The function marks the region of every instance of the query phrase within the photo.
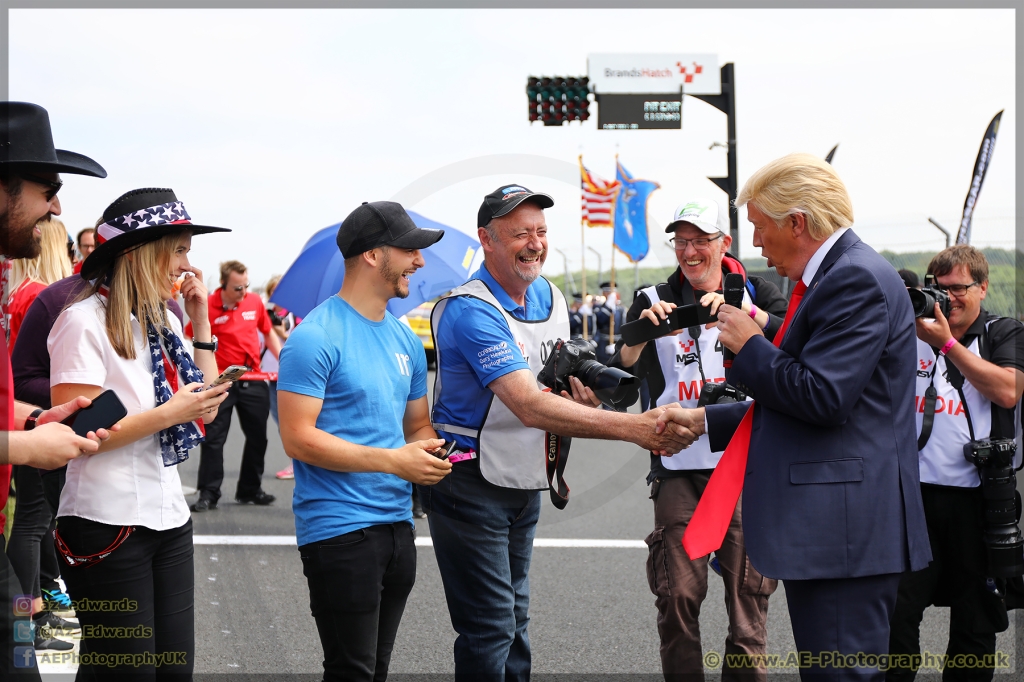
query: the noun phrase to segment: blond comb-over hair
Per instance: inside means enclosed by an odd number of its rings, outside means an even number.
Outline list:
[[[778,225],[787,216],[801,213],[806,217],[809,234],[816,241],[823,241],[838,229],[852,226],[854,218],[851,200],[844,184],[832,166],[823,160],[810,154],[794,153],[771,162],[754,173],[741,190],[735,202],[737,207],[750,203]]]

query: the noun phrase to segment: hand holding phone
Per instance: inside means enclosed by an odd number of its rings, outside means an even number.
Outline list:
[[[113,390],[107,390],[96,397],[88,407],[77,410],[61,422],[70,427],[79,436],[86,437],[89,432],[95,432],[101,429],[109,429],[126,416],[127,412],[126,408]]]
[[[231,365],[220,374],[207,388],[211,388],[230,381],[234,382],[250,370],[249,366],[241,365]]]
[[[434,456],[442,460],[446,460],[448,458],[451,451],[454,447],[456,441],[445,441],[442,446],[430,453]]]

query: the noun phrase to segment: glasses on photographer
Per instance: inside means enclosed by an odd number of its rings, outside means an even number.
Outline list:
[[[244,291],[248,288],[249,284],[244,284],[246,285],[240,285],[232,287],[232,290],[239,293]]]
[[[678,237],[673,237],[668,240],[669,244],[677,251],[684,251],[688,244],[692,244],[695,249],[700,250],[707,249],[711,242],[721,239],[724,235],[720,233],[716,237],[703,237],[691,239],[686,239]]]
[[[51,201],[57,194],[63,186],[63,182],[60,180],[49,180],[33,174],[25,173],[19,173],[20,177],[31,182],[49,187],[49,191],[47,191],[46,196],[47,201]]]
[[[970,288],[980,283],[975,281],[968,284],[957,284],[945,285],[937,284],[933,285],[935,289],[950,293],[956,296],[964,296]]]

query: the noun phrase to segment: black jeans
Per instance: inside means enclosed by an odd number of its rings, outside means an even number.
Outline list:
[[[264,469],[264,461],[268,443],[267,434],[267,423],[270,412],[270,401],[268,385],[263,381],[241,381],[235,383],[228,392],[228,396],[220,406],[217,417],[214,421],[206,425],[206,437],[201,449],[197,486],[200,496],[216,501],[221,497],[221,487],[224,476],[223,450],[231,424],[232,411],[237,407],[240,424],[245,436],[245,442],[236,492],[236,497],[253,495],[261,491],[261,479]]]
[[[7,551],[7,555],[24,589],[35,597],[41,596],[41,585],[47,589],[56,589],[59,569],[52,541],[52,532],[61,489],[64,481],[65,471],[47,472],[25,465],[14,466],[17,508],[13,519]]]
[[[82,658],[77,681],[113,679],[122,682],[129,680],[191,680],[194,663],[194,559],[192,522],[190,518],[182,527],[158,532],[139,526],[131,536],[104,559],[92,565],[63,568],[63,575],[82,627]],[[57,529],[72,554],[89,555],[105,550],[117,537],[120,527],[76,517],[59,517]],[[90,665],[85,654],[95,659]]]
[[[324,653],[324,682],[381,682],[386,680],[391,655],[400,621],[416,576],[416,553],[412,526],[405,521],[392,524],[371,526],[322,541],[303,545],[299,549],[309,587],[311,612],[316,622]]]

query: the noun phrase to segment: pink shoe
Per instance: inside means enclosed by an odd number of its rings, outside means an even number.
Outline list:
[[[289,464],[289,466],[282,470],[276,473],[276,478],[283,480],[294,480],[293,466]]]

